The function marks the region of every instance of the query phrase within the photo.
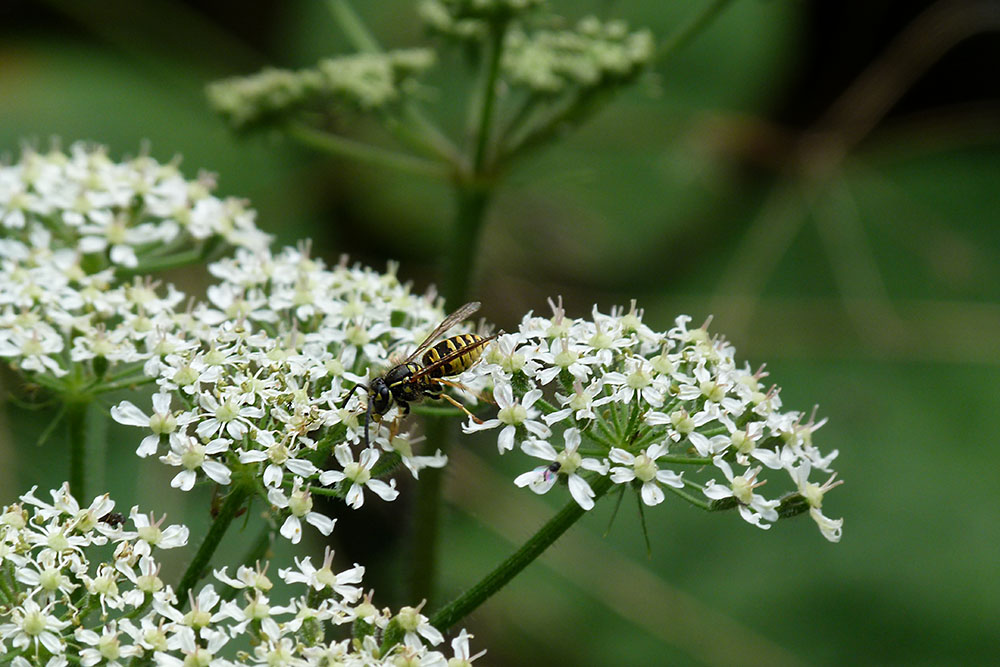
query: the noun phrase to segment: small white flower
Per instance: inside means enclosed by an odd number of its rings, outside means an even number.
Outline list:
[[[487,420],[480,424],[474,423],[471,419],[463,425],[463,430],[467,433],[490,429],[503,426],[498,438],[498,449],[500,453],[513,449],[518,429],[522,427],[537,438],[547,438],[552,431],[542,422],[537,420],[538,410],[532,407],[536,401],[542,397],[542,391],[538,389],[529,390],[519,402],[515,400],[509,384],[499,381],[494,388],[494,397],[499,407],[496,418]]]
[[[756,479],[761,469],[760,467],[747,470],[741,475],[734,475],[731,465],[720,457],[716,457],[714,463],[723,473],[729,483],[728,486],[716,483],[715,480],[710,480],[703,490],[704,495],[713,500],[719,500],[732,497],[738,501],[739,513],[746,521],[763,529],[769,529],[771,524],[761,523],[765,521],[775,522],[779,517],[775,508],[780,504],[778,500],[768,500],[753,491],[765,483]]]
[[[196,430],[199,437],[204,439],[225,431],[233,440],[240,440],[254,424],[253,420],[261,418],[264,413],[262,409],[255,406],[242,404],[243,397],[232,393],[219,398],[209,393],[202,393],[199,397],[200,404],[204,411],[200,416],[204,418],[199,423]]]
[[[186,545],[189,535],[189,528],[182,524],[173,524],[164,529],[160,528],[166,518],[166,514],[157,521],[151,512],[148,516],[138,511],[138,506],[132,506],[129,517],[137,529],[137,536],[139,541],[136,548],[137,552],[149,556],[149,546],[153,546],[159,549],[168,549],[180,547]]]
[[[371,476],[371,470],[379,457],[379,450],[371,448],[362,451],[358,462],[354,461],[350,447],[345,444],[340,444],[334,450],[336,460],[344,467],[342,471],[329,470],[320,474],[320,483],[326,486],[347,480],[351,483],[345,498],[348,505],[355,509],[360,508],[364,503],[363,488],[367,487],[373,492],[384,500],[391,501],[398,497],[398,492],[395,488],[395,480],[391,480],[388,484]]]
[[[608,372],[603,377],[603,382],[610,386],[619,387],[614,396],[615,401],[627,404],[637,400],[642,400],[652,407],[659,407],[663,405],[664,397],[664,387],[649,361],[642,357],[633,356],[626,360],[624,372]]]
[[[28,598],[20,605],[14,608],[11,614],[9,623],[0,624],[0,638],[15,648],[25,650],[32,646],[34,651],[41,645],[48,653],[61,655],[66,647],[60,633],[70,625],[69,621],[61,620],[51,613],[54,602],[42,607],[32,599]]]
[[[303,482],[301,478],[295,478],[291,494],[287,497],[281,489],[271,488],[267,495],[269,501],[276,507],[290,510],[290,514],[281,527],[280,534],[295,545],[301,540],[302,531],[301,518],[315,527],[325,535],[329,535],[335,524],[335,520],[318,513],[312,511],[313,503],[311,496],[308,491],[301,488]]]
[[[682,488],[684,484],[682,477],[673,471],[659,468],[655,461],[666,453],[668,447],[663,443],[657,443],[635,455],[621,448],[613,448],[608,455],[612,462],[622,464],[622,466],[611,468],[611,480],[617,484],[626,484],[638,479],[641,483],[640,494],[644,503],[651,506],[661,503],[665,497],[659,485],[663,484],[676,488]]]
[[[148,416],[128,400],[124,400],[111,408],[110,412],[112,419],[120,424],[148,428],[152,431],[151,435],[145,437],[141,442],[136,452],[139,457],[146,457],[156,453],[161,435],[169,435],[185,422],[183,417],[180,422],[170,409],[171,395],[167,393],[161,392],[153,395],[153,416]]]
[[[811,463],[807,460],[796,467],[789,467],[788,470],[800,493],[810,506],[810,515],[817,524],[824,537],[831,542],[839,542],[842,531],[843,519],[831,519],[825,516],[821,511],[823,499],[826,492],[842,483],[842,480],[835,481],[836,473],[832,475],[826,482],[820,485],[807,481],[811,471]]]
[[[159,459],[168,465],[184,467],[171,481],[171,486],[186,491],[192,490],[199,470],[216,483],[223,485],[229,485],[231,477],[231,472],[228,467],[212,456],[229,451],[231,442],[225,438],[217,438],[206,444],[191,436],[172,433],[169,440],[171,450]]]
[[[551,462],[550,464],[533,470],[518,476],[513,482],[519,487],[527,486],[537,494],[544,494],[550,489],[560,474],[566,475],[570,492],[575,501],[586,511],[594,507],[594,492],[586,481],[576,472],[580,469],[589,470],[605,476],[608,471],[608,463],[594,458],[583,458],[578,451],[581,441],[579,429],[571,428],[564,432],[565,447],[562,452],[557,452],[547,441],[529,440],[522,444],[522,450],[529,455]]]
[[[423,603],[415,607],[404,606],[395,617],[404,631],[404,645],[415,650],[422,649],[424,639],[433,646],[441,643],[444,639],[440,632],[430,623],[428,618],[420,613]]]
[[[362,590],[354,584],[360,584],[364,574],[365,568],[357,564],[347,570],[334,574],[332,567],[334,551],[327,547],[324,554],[324,560],[322,566],[317,569],[312,565],[310,556],[301,560],[294,558],[299,571],[295,571],[290,568],[279,570],[279,574],[286,583],[305,583],[317,591],[321,591],[328,588],[334,591],[347,603],[353,603],[361,598]]]
[[[101,634],[84,628],[77,628],[74,635],[77,640],[88,647],[80,651],[80,664],[86,667],[90,667],[100,663],[113,667],[120,667],[128,662],[132,658],[143,654],[142,647],[128,645],[122,646],[120,638],[121,633],[117,628],[117,624],[113,619],[109,624],[103,627]]]
[[[596,380],[585,388],[579,380],[574,380],[574,391],[571,395],[565,396],[556,392],[556,398],[564,408],[543,416],[544,420],[549,426],[572,415],[578,421],[589,420],[597,418],[594,409],[613,401],[615,396],[609,395],[596,398],[603,392],[603,380]]]

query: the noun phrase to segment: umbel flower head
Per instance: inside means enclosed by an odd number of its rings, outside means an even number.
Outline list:
[[[229,244],[256,252],[267,246],[270,238],[254,226],[255,212],[242,200],[213,196],[214,180],[206,174],[193,181],[185,180],[174,164],[161,164],[145,155],[120,163],[111,160],[103,148],[77,143],[66,153],[55,149],[43,154],[26,148],[18,162],[0,168],[0,355],[41,384],[57,391],[63,386],[57,379],[66,375],[72,366],[83,367],[98,381],[111,371],[127,377],[129,368],[179,342],[173,310],[185,297],[175,289],[147,279],[124,277],[126,271],[135,272],[168,262],[178,254],[212,252]]]
[[[183,526],[163,527],[133,507],[127,520],[113,513],[114,503],[105,493],[86,507],[79,506],[65,485],[51,493],[51,503],[36,497],[34,488],[0,513],[0,653],[13,667],[62,667],[69,664],[123,666],[128,664],[185,665],[312,665],[333,664],[374,666],[467,664],[478,656],[469,656],[468,635],[463,629],[452,643],[452,657],[435,648],[444,640],[411,606],[396,613],[372,605],[373,592],[362,595],[364,568],[357,564],[339,571],[329,548],[318,568],[309,557],[295,560],[295,567],[277,570],[280,578],[299,592],[280,604],[270,598],[272,587],[267,565],[240,566],[232,577],[226,568],[213,572],[216,580],[234,593],[224,596],[210,583],[186,600],[179,600],[171,586],[162,581],[156,551],[185,545],[189,530]],[[392,621],[424,638],[402,642],[382,651],[381,638]]]
[[[214,196],[215,178],[203,172],[197,180],[185,180],[176,163],[161,164],[145,154],[119,163],[109,158],[104,147],[75,142],[67,153],[54,148],[45,154],[26,147],[17,163],[0,167],[0,222],[5,240],[4,256],[24,261],[29,266],[43,262],[52,254],[59,255],[65,271],[91,275],[109,267],[137,268],[143,260],[155,257],[159,259],[173,250],[198,247],[211,242],[259,250],[269,244],[269,237],[255,227],[255,212],[241,199]]]
[[[654,51],[653,35],[647,30],[631,32],[623,21],[602,22],[594,16],[582,20],[571,30],[539,30],[531,33],[520,29],[511,32],[508,37],[502,64],[505,79],[515,86],[523,87],[538,93],[549,95],[573,89],[583,89],[624,83],[634,78],[652,59]]]
[[[354,509],[373,497],[390,502],[398,495],[394,482],[379,479],[401,462],[417,477],[422,468],[444,466],[444,455],[414,455],[412,434],[395,428],[399,408],[393,407],[380,422],[371,423],[370,447],[364,447],[364,414],[369,402],[365,392],[350,392],[417,346],[445,316],[435,294],[415,295],[396,278],[393,267],[385,274],[344,262],[329,268],[302,249],[287,248],[279,253],[239,251],[234,259],[220,261],[209,268],[220,281],[208,289],[208,300],[190,309],[184,331],[170,352],[149,358],[144,371],[159,387],[148,408],[123,400],[110,411],[116,422],[145,429],[136,454],[155,457],[178,471],[171,485],[188,491],[201,479],[228,486],[235,475],[255,478],[259,495],[284,517],[280,534],[298,543],[306,523],[328,534],[334,523],[313,508],[312,493],[340,496]],[[473,369],[462,378],[472,388],[482,388],[486,378]]]
[[[824,495],[840,483],[831,478],[821,484],[809,480],[813,472],[835,475],[830,467],[838,452],[823,453],[813,444],[812,435],[824,422],[799,412],[783,411],[778,387],[764,385],[765,372],[736,364],[734,348],[720,336],[708,334],[707,324],[692,329],[689,316],[679,316],[671,330],[662,333],[647,326],[633,301],[631,308],[602,313],[595,306],[590,318],[569,318],[560,304],[552,303],[552,317],[525,316],[516,332],[504,334],[484,353],[485,363],[479,370],[491,375],[499,409],[497,418],[463,426],[467,432],[499,429],[498,448],[501,453],[517,448],[543,463],[518,477],[515,483],[544,494],[561,481],[584,510],[594,506],[592,485],[604,476],[620,488],[633,488],[648,507],[663,503],[668,492],[711,511],[736,508],[747,522],[765,529],[780,517],[808,511],[828,540],[839,541],[843,520],[828,519],[821,511]],[[791,485],[785,492],[773,487],[783,481]]]

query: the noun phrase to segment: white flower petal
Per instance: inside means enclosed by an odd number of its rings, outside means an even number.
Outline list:
[[[324,535],[329,535],[332,531],[335,525],[335,520],[317,512],[309,512],[304,517],[307,522],[315,527]]]
[[[389,501],[395,500],[398,497],[399,493],[394,486],[377,479],[373,479],[368,482],[366,486],[384,500]]]
[[[591,488],[583,478],[578,475],[574,474],[569,476],[568,484],[571,495],[584,510],[591,510],[594,506],[594,502],[593,498],[595,494]]]
[[[650,481],[643,484],[641,490],[641,496],[643,501],[646,505],[653,506],[660,504],[666,498],[663,492],[655,482]]]
[[[113,420],[121,424],[148,428],[150,420],[145,414],[129,401],[123,400],[117,405],[111,408],[110,413]]]
[[[217,461],[207,460],[202,463],[201,468],[209,478],[221,485],[228,485],[231,480],[231,471],[223,464]]]

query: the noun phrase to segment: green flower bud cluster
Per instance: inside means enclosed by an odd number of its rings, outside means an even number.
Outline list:
[[[546,94],[559,93],[570,87],[591,87],[628,82],[652,59],[654,52],[654,39],[648,30],[630,32],[626,23],[622,21],[602,22],[594,17],[586,17],[572,30],[542,30],[532,33],[514,29],[508,36],[502,64],[504,78],[514,85],[525,87],[535,92]]]
[[[207,93],[210,105],[236,128],[244,130],[280,121],[293,112],[312,105],[322,108],[318,103],[334,101],[365,112],[386,106],[399,98],[401,89],[434,63],[434,53],[427,49],[407,49],[378,53],[362,53],[322,59],[315,67],[295,71],[269,68],[250,76],[230,78],[209,84]]]

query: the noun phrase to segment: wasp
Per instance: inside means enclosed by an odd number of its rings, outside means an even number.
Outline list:
[[[457,375],[470,368],[482,355],[484,346],[497,336],[486,337],[471,333],[452,336],[432,345],[437,338],[458,323],[466,319],[480,308],[480,302],[470,302],[448,315],[412,353],[381,376],[374,378],[368,386],[358,384],[352,389],[343,403],[344,407],[357,389],[364,389],[368,395],[368,400],[365,418],[365,447],[369,446],[369,424],[371,420],[377,421],[387,413],[394,403],[398,405],[403,417],[410,413],[410,403],[426,398],[446,400],[466,413],[474,420],[479,421],[465,406],[444,392],[444,386],[465,387],[444,378]],[[415,360],[423,352],[420,362]]]

